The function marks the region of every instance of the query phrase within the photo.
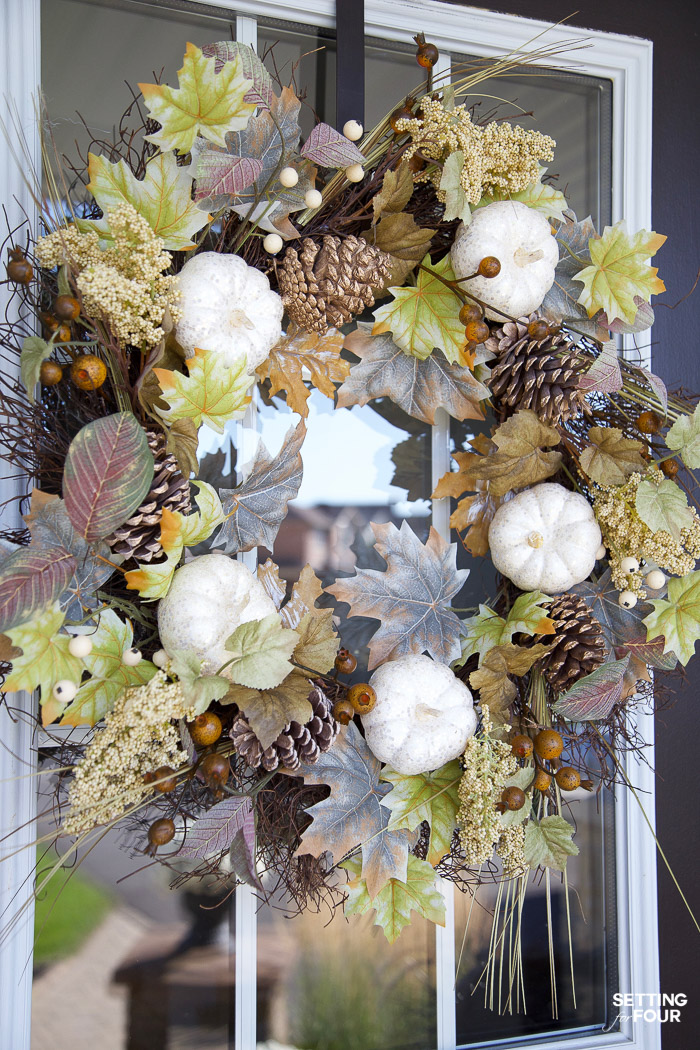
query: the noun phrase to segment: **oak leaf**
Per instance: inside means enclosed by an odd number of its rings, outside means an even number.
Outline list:
[[[587,309],[590,318],[602,308],[611,322],[617,318],[632,324],[635,320],[638,308],[635,299],[635,295],[648,302],[652,294],[657,294],[665,290],[665,284],[657,277],[658,269],[647,264],[646,259],[654,254],[666,240],[665,236],[644,230],[640,230],[630,237],[627,232],[625,222],[621,221],[612,226],[605,227],[602,235],[589,240],[591,264],[578,272],[572,279],[585,285],[577,301]]]
[[[349,877],[346,888],[348,896],[344,906],[345,915],[364,914],[373,908],[375,912],[375,924],[381,927],[389,943],[393,944],[404,928],[410,924],[413,911],[437,925],[444,926],[446,913],[445,900],[438,886],[436,872],[429,862],[409,855],[405,880],[392,878],[373,899],[370,895],[366,881],[361,874],[361,866],[357,860],[351,859],[340,865],[348,871]]]
[[[643,447],[642,442],[624,437],[620,429],[612,427],[592,427],[587,434],[591,444],[584,449],[580,456],[580,465],[592,481],[599,485],[621,485],[634,472],[645,472],[647,465],[641,454]]]
[[[307,400],[311,393],[305,381],[304,370],[308,370],[310,383],[332,401],[335,394],[335,382],[341,382],[347,378],[351,365],[340,357],[344,339],[343,333],[333,328],[324,333],[308,332],[291,322],[286,334],[272,349],[268,357],[257,370],[257,376],[262,381],[269,379],[271,396],[284,390],[287,405],[305,419],[308,415]]]
[[[431,527],[428,541],[423,545],[405,520],[399,530],[391,523],[382,524],[370,523],[375,536],[375,549],[388,565],[385,571],[357,569],[354,577],[340,579],[325,589],[338,600],[350,605],[349,616],[364,616],[379,620],[380,624],[370,643],[370,670],[385,661],[406,654],[428,652],[436,661],[448,663],[460,655],[459,638],[462,624],[448,606],[468,575],[468,570],[458,570],[456,566],[456,544],[449,544]]]

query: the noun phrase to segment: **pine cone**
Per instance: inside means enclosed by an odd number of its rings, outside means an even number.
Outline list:
[[[543,658],[540,665],[547,681],[556,693],[564,692],[580,679],[595,670],[605,660],[606,648],[601,625],[592,614],[583,598],[572,594],[564,594],[554,597],[547,610],[547,614],[555,623],[555,635],[536,636],[532,643],[539,641],[551,644],[550,652]]]
[[[150,490],[146,498],[133,515],[108,538],[107,542],[114,553],[142,562],[151,562],[163,553],[160,542],[161,517],[164,509],[185,514],[189,513],[191,509],[189,482],[181,473],[174,455],[166,450],[166,438],[162,431],[147,430],[148,443],[154,459],[154,475]]]
[[[585,363],[579,362],[571,351],[573,345],[561,331],[540,340],[531,339],[527,330],[529,323],[540,318],[535,313],[528,317],[519,317],[516,323],[510,321],[494,331],[485,342],[485,347],[497,356],[491,367],[490,388],[495,399],[513,409],[532,409],[544,423],[553,424],[564,422],[580,414],[585,396],[584,391],[578,388],[579,376],[585,368]]]
[[[291,319],[304,329],[324,333],[330,326],[339,327],[348,322],[365,308],[374,305],[374,290],[382,287],[390,272],[391,263],[389,255],[360,238],[353,236],[342,237],[326,235],[321,246],[310,237],[303,240],[301,253],[294,247],[287,248],[277,272],[279,289],[285,307]]]
[[[242,713],[237,715],[231,727],[230,734],[237,751],[252,769],[262,766],[268,773],[281,766],[290,771],[296,770],[301,763],[312,764],[318,760],[320,754],[328,750],[334,742],[340,726],[333,716],[331,703],[320,688],[316,686],[311,691],[308,698],[313,708],[313,718],[303,726],[295,721],[290,722],[269,748],[264,750],[250,725]]]

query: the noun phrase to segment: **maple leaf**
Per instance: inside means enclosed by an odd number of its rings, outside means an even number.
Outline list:
[[[462,303],[456,293],[439,279],[456,280],[448,254],[432,268],[430,256],[426,255],[421,264],[428,269],[420,269],[416,286],[389,288],[394,301],[379,307],[374,313],[375,323],[371,332],[376,335],[392,332],[395,343],[406,352],[422,359],[427,358],[435,348],[440,349],[451,364],[458,360],[465,345],[464,327],[458,318]]]
[[[178,72],[178,89],[156,84],[138,84],[151,117],[162,125],[160,131],[145,137],[163,151],[176,150],[181,154],[189,153],[197,134],[221,146],[225,145],[225,134],[245,128],[256,106],[245,99],[246,93],[253,85],[253,80],[245,78],[239,56],[225,63],[217,74],[215,58],[204,55],[201,49],[187,42],[182,68]]]
[[[511,607],[506,620],[500,616],[487,606],[480,604],[478,615],[463,620],[463,627],[466,637],[462,645],[462,656],[458,664],[463,664],[470,656],[479,653],[481,660],[490,649],[511,641],[515,634],[539,635],[551,635],[555,633],[554,621],[547,614],[547,609],[542,607],[551,601],[551,598],[540,591],[521,593]]]
[[[666,240],[665,236],[643,230],[638,231],[631,238],[627,233],[625,222],[621,221],[612,226],[606,227],[599,238],[591,238],[589,242],[591,263],[572,278],[585,286],[577,301],[587,309],[590,317],[602,308],[610,320],[617,318],[633,324],[637,314],[636,295],[648,302],[651,295],[666,290],[663,281],[657,277],[658,270],[644,261],[656,252]]]
[[[127,201],[148,223],[156,235],[163,240],[165,249],[180,250],[196,247],[192,237],[211,219],[191,200],[192,178],[187,168],[178,166],[173,153],[161,153],[147,162],[143,180],[138,180],[123,159],[113,164],[104,157],[89,153],[88,158],[89,189],[107,220],[109,211]],[[94,225],[104,244],[113,240],[106,223],[98,223]]]
[[[496,189],[493,194],[483,196],[473,210],[480,208],[496,201],[508,200],[520,202],[548,217],[564,222],[564,212],[568,206],[564,194],[548,183],[543,183],[542,178],[547,171],[546,167],[540,166],[537,180],[529,184],[522,190],[513,192],[508,190]]]
[[[187,716],[192,718],[206,711],[214,700],[219,700],[226,696],[231,684],[227,679],[217,675],[201,675],[202,660],[194,652],[183,650],[170,650],[169,655],[170,660],[169,669],[178,678],[184,695],[191,705],[191,712]]]
[[[141,600],[155,600],[165,597],[170,587],[173,574],[179,565],[183,549],[181,544],[177,544],[168,554],[165,561],[154,563],[140,564],[138,568],[124,572],[127,589],[138,591]]]
[[[562,817],[556,814],[543,817],[540,821],[531,818],[525,830],[525,841],[524,846],[526,863],[530,868],[546,867],[561,871],[565,869],[568,856],[576,856],[579,852],[578,846],[572,842],[575,828]]]
[[[22,655],[13,660],[12,671],[1,687],[0,692],[12,692],[24,690],[31,692],[37,688],[41,688],[42,718],[45,725],[52,720],[64,709],[52,696],[52,687],[62,679],[79,682],[83,672],[83,663],[71,655],[68,648],[70,635],[58,633],[64,621],[64,615],[56,602],[42,611],[34,614],[30,620],[6,629],[5,634],[10,640],[11,645],[22,650]]]
[[[423,545],[405,520],[399,530],[391,523],[382,524],[370,523],[375,536],[375,549],[388,565],[385,571],[358,569],[354,577],[340,579],[325,589],[337,599],[350,605],[349,617],[362,616],[380,620],[380,625],[369,645],[370,655],[369,670],[386,661],[408,653],[422,654],[426,652],[439,662],[448,663],[460,655],[459,637],[462,624],[448,606],[468,575],[468,570],[458,570],[456,566],[456,544],[448,544],[432,526],[427,542]]]
[[[599,354],[589,368],[579,378],[578,384],[579,388],[587,392],[596,391],[607,393],[615,393],[623,388],[623,383],[618,352],[615,342],[609,340],[604,343]]]
[[[307,430],[302,419],[295,428],[289,430],[279,454],[272,458],[260,442],[250,472],[243,483],[236,489],[221,489],[220,494],[226,518],[213,544],[224,548],[226,555],[263,545],[271,550],[279,528],[287,512],[287,503],[297,495],[303,477],[303,467],[300,450]]]
[[[481,662],[481,666],[469,676],[470,685],[479,691],[481,703],[489,706],[495,724],[508,722],[509,707],[517,694],[517,689],[509,676],[521,677],[526,674],[537,661],[548,652],[548,646],[538,643],[525,649],[510,642],[489,649]]]
[[[682,415],[673,423],[666,436],[665,440],[668,448],[675,451],[680,451],[681,457],[685,465],[692,469],[700,468],[700,403],[695,409],[692,415]]]
[[[286,393],[286,404],[305,419],[308,415],[307,400],[311,392],[305,383],[304,370],[308,370],[309,380],[316,389],[332,400],[335,394],[335,382],[346,379],[350,370],[350,364],[340,358],[344,337],[343,333],[333,328],[324,333],[306,331],[291,322],[286,334],[272,349],[268,357],[257,370],[257,376],[262,381],[269,379],[271,397],[282,390]]]
[[[580,456],[580,465],[592,481],[600,485],[620,485],[634,472],[645,473],[647,465],[641,454],[643,447],[641,442],[625,437],[620,429],[612,427],[592,427],[587,434],[592,444],[584,449]]]
[[[247,393],[254,379],[245,373],[246,360],[244,355],[232,366],[225,365],[218,354],[196,348],[194,356],[185,360],[188,374],[157,368],[153,370],[161,387],[163,397],[170,407],[167,411],[157,409],[160,416],[169,425],[184,418],[192,419],[198,427],[203,421],[218,433],[223,433],[225,425],[228,421],[241,418],[251,399]]]
[[[383,287],[374,298],[381,298],[389,288],[401,285],[426,255],[436,230],[420,226],[416,222],[412,214],[402,211],[385,213],[377,225],[361,232],[361,236],[373,245],[391,256],[391,269]]]
[[[382,770],[381,779],[392,784],[393,788],[382,800],[382,804],[391,811],[389,829],[405,828],[414,832],[424,820],[430,827],[430,835],[426,859],[433,867],[449,852],[456,824],[456,815],[460,805],[458,791],[461,772],[459,762],[455,760],[434,771],[413,775],[402,774],[388,768]]]
[[[591,673],[575,682],[570,689],[559,697],[553,707],[555,712],[572,721],[592,721],[607,718],[615,705],[621,701],[622,697],[625,674],[628,669],[630,656],[618,660],[605,662]]]
[[[700,637],[700,571],[695,571],[684,577],[672,577],[668,583],[668,598],[653,599],[649,604],[653,607],[653,611],[645,617],[643,622],[647,627],[647,636],[649,640],[660,636],[664,638],[664,653],[673,652],[685,666],[694,654],[695,644]]]
[[[369,400],[387,396],[407,414],[431,425],[435,423],[435,411],[441,407],[456,419],[484,419],[484,414],[478,403],[489,396],[488,390],[474,376],[468,368],[458,364],[449,364],[439,350],[423,360],[406,354],[395,343],[390,335],[374,336],[359,328],[345,337],[345,347],[362,360],[351,367],[349,376],[338,390],[337,408],[368,404]]]
[[[561,452],[542,452],[541,446],[548,447],[559,443],[560,437],[556,428],[546,425],[530,410],[520,410],[497,428],[492,437],[498,451],[482,459],[481,463],[470,465],[472,475],[490,482],[490,494],[500,497],[515,489],[533,485],[554,474],[559,468],[561,461]]]
[[[244,714],[264,750],[271,745],[290,722],[295,721],[304,726],[313,716],[313,708],[308,699],[311,689],[309,681],[300,673],[293,671],[278,685],[270,689],[261,690],[233,684],[221,702],[227,704],[235,703]]]
[[[388,169],[384,174],[380,191],[372,198],[373,216],[373,226],[385,214],[401,213],[412,196],[414,188],[413,176],[407,163],[401,163],[397,169]]]
[[[485,556],[489,550],[488,537],[489,525],[503,499],[494,495],[491,490],[491,483],[479,477],[479,466],[484,456],[496,454],[496,445],[485,435],[477,435],[470,443],[476,451],[472,452],[463,451],[452,454],[460,470],[447,472],[439,481],[431,498],[460,497],[466,490],[475,490],[474,494],[461,499],[450,518],[450,527],[465,533],[463,541],[467,549],[475,556]]]
[[[276,612],[261,619],[241,623],[226,641],[225,648],[231,655],[225,666],[226,676],[237,684],[260,690],[266,690],[278,686],[293,669],[289,659],[300,639],[296,632],[283,626]]]
[[[393,944],[406,926],[410,925],[412,910],[437,925],[444,926],[446,911],[444,898],[438,886],[436,873],[431,864],[410,854],[408,861],[405,880],[392,878],[373,899],[369,893],[366,882],[361,876],[361,867],[358,861],[351,859],[340,865],[350,873],[346,888],[348,896],[344,906],[345,915],[364,914],[371,909],[375,910],[375,924],[381,927],[389,943]]]
[[[298,579],[293,585],[289,601],[285,604],[280,613],[282,621],[287,627],[296,628],[307,613],[313,616],[322,617],[326,611],[316,607],[316,601],[324,591],[320,581],[308,563],[302,570]]]
[[[362,877],[366,881],[369,894],[373,899],[390,878],[405,879],[408,859],[409,833],[404,830],[388,831],[389,811],[381,805],[381,799],[392,789],[379,781],[381,765],[371,752],[356,726],[351,722],[339,736],[331,749],[321,754],[314,764],[303,763],[294,775],[303,774],[306,784],[322,784],[330,787],[330,797],[308,808],[307,813],[314,819],[303,835],[295,855],[310,854],[319,857],[325,852],[331,852],[336,862],[360,846],[362,850]]]
[[[148,683],[156,672],[156,667],[148,660],[141,660],[135,667],[123,663],[123,653],[133,646],[133,631],[130,623],[122,621],[112,609],[106,609],[100,615],[97,630],[89,636],[93,644],[91,652],[82,661],[84,667],[90,674],[90,678],[81,685],[74,699],[65,710],[60,725],[94,725],[112,709],[117,698],[128,688]]]
[[[683,528],[692,528],[696,520],[694,513],[688,505],[687,496],[674,481],[667,479],[658,484],[651,481],[642,481],[638,486],[635,498],[635,507],[640,519],[653,532],[664,531],[670,534],[679,543]]]
[[[333,631],[333,609],[324,609],[305,613],[296,628],[299,639],[293,653],[294,660],[303,667],[310,668],[312,672],[328,673],[333,667],[340,640]]]

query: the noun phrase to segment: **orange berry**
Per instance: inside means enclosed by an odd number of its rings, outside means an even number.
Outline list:
[[[470,321],[465,327],[465,335],[468,341],[479,344],[483,342],[490,336],[490,327],[483,321]]]
[[[550,774],[538,767],[536,771],[532,786],[536,790],[543,792],[548,790],[551,784],[552,778]]]
[[[486,256],[480,261],[477,272],[481,276],[488,279],[496,278],[501,270],[501,264],[497,257],[491,256]]]
[[[555,777],[558,786],[565,791],[572,791],[579,787],[581,783],[580,775],[577,770],[570,766],[563,766],[556,772]]]
[[[207,711],[197,716],[192,723],[188,726],[193,742],[200,747],[209,746],[216,742],[220,737],[222,733],[222,724],[221,720],[217,714],[211,711]]]
[[[171,841],[175,834],[175,825],[171,818],[160,818],[153,823],[149,828],[148,833],[148,838],[150,845],[156,847],[165,845]]]
[[[213,753],[206,756],[202,761],[200,768],[208,787],[216,789],[227,782],[230,772],[229,760],[223,755],[217,753]]]
[[[170,767],[166,765],[158,768],[154,771],[153,779],[155,790],[161,793],[169,793],[175,790],[177,783],[174,770]]]
[[[393,111],[389,119],[391,128],[394,132],[398,131],[396,124],[399,120],[408,119],[413,119],[414,115],[410,106],[407,103]]]
[[[430,70],[435,64],[439,57],[439,52],[437,48],[434,44],[423,42],[419,43],[416,53],[416,59],[419,65]]]
[[[95,390],[102,386],[107,376],[107,369],[105,364],[97,355],[85,354],[77,357],[71,365],[71,379],[79,389],[87,391]]]
[[[533,743],[530,737],[524,734],[518,734],[511,740],[511,749],[513,754],[519,758],[529,758],[533,752]]]
[[[69,342],[72,337],[71,329],[69,324],[63,323],[58,326],[54,339],[58,342]]]
[[[540,319],[536,319],[528,324],[527,331],[531,339],[538,341],[545,339],[549,333],[549,327],[546,321]]]
[[[352,707],[354,712],[361,715],[367,713],[373,709],[376,703],[376,694],[373,688],[366,683],[359,683],[352,686],[348,692],[347,698]]]
[[[459,314],[459,320],[465,327],[472,322],[481,322],[483,319],[483,311],[479,306],[473,303],[465,303],[461,308]]]
[[[534,740],[534,749],[539,757],[544,759],[549,760],[559,757],[563,750],[563,739],[557,731],[549,729],[538,733]]]
[[[342,725],[348,725],[352,720],[355,712],[353,706],[348,699],[340,699],[335,702],[333,706],[333,717]]]
[[[10,260],[6,267],[8,279],[14,283],[19,284],[29,284],[33,276],[33,270],[32,266],[25,256],[21,249],[13,248],[9,251]]]

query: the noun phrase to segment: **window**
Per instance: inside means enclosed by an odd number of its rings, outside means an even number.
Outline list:
[[[192,1018],[183,996],[178,1037],[180,1046],[226,1046],[230,1026],[236,1050],[248,1050],[270,1038],[311,1047],[321,1019],[359,1022],[350,992],[362,991],[366,1030],[357,1043],[367,1049],[439,1046],[441,1050],[499,1039],[547,1035],[557,1047],[556,1032],[569,1030],[568,1047],[655,1046],[650,1026],[601,1035],[609,994],[617,988],[656,988],[654,927],[655,883],[653,846],[634,800],[605,798],[601,820],[592,804],[578,817],[600,850],[586,852],[592,870],[571,875],[590,890],[584,906],[589,937],[579,939],[578,1015],[572,1016],[567,996],[566,955],[559,951],[560,1018],[553,1023],[546,1008],[533,1003],[525,1020],[484,1013],[480,993],[471,998],[471,984],[481,968],[487,928],[472,918],[471,936],[462,953],[466,898],[447,887],[448,926],[435,935],[418,922],[395,951],[384,947],[360,921],[348,932],[340,918],[327,930],[323,912],[286,923],[274,907],[264,907],[256,918],[257,902],[246,886],[237,891],[235,905],[236,960],[221,966],[221,982],[204,1018]],[[172,76],[184,40],[200,43],[235,32],[238,39],[264,47],[279,39],[279,62],[303,61],[298,80],[309,85],[313,107],[333,120],[335,57],[332,0],[307,0],[294,5],[293,23],[288,4],[264,1],[217,4],[125,0],[5,0],[5,39],[11,41],[5,62],[6,92],[16,97],[23,123],[32,137],[31,91],[39,76],[28,55],[38,59],[37,25],[42,21],[43,82],[61,150],[71,152],[74,137],[82,149],[88,143],[78,123],[63,123],[78,108],[89,126],[98,128],[120,111],[111,96],[120,84],[149,78],[155,40]],[[461,446],[467,433],[444,422],[429,431],[382,405],[331,414],[323,397],[313,394],[311,422],[317,435],[344,432],[335,444],[353,449],[346,462],[328,465],[310,442],[306,449],[306,481],[275,554],[288,578],[307,560],[327,575],[351,571],[355,560],[368,556],[366,522],[408,516],[416,532],[429,526],[431,484],[446,470],[450,449]],[[592,211],[602,223],[623,213],[640,226],[649,221],[650,51],[643,42],[592,34],[593,48],[574,54],[573,70],[507,86],[497,92],[534,111],[539,124],[560,140],[556,168],[580,173],[569,194],[581,213]],[[441,50],[443,70],[468,54],[493,55],[522,45],[545,26],[426,0],[407,4],[392,0],[368,0],[366,6],[368,123],[416,82],[408,41],[416,28],[425,28]],[[2,997],[8,1020],[0,1026],[18,1050],[28,1047],[28,980],[24,967],[31,950],[31,931],[25,929],[4,947],[0,971],[2,988],[20,987],[22,994]],[[1,813],[20,823],[33,811],[31,779],[0,783]],[[275,448],[294,416],[261,406],[257,424],[268,447]],[[10,901],[28,872],[21,855],[0,871]],[[28,754],[31,732],[22,721],[2,735],[12,753]],[[576,106],[576,128],[585,127],[585,140],[556,130],[557,113],[567,117]],[[3,201],[24,193],[16,174],[1,170]],[[280,956],[294,960],[293,977],[278,985],[273,965]],[[1,752],[0,778],[11,778],[27,769]],[[214,938],[222,956],[228,960],[228,932],[223,922]],[[154,889],[142,909],[158,915],[163,899]],[[448,507],[431,508],[436,527],[446,530]],[[251,435],[239,430],[239,459],[245,461]],[[635,783],[654,789],[644,766],[638,768]],[[94,34],[101,47],[78,45],[82,34]],[[572,160],[595,155],[600,163],[585,166]],[[573,34],[553,29],[548,39],[563,39]],[[109,84],[99,92],[85,91],[85,84]],[[472,562],[471,586],[482,586]],[[541,922],[534,904],[533,924]],[[386,1011],[390,997],[397,1012]]]

